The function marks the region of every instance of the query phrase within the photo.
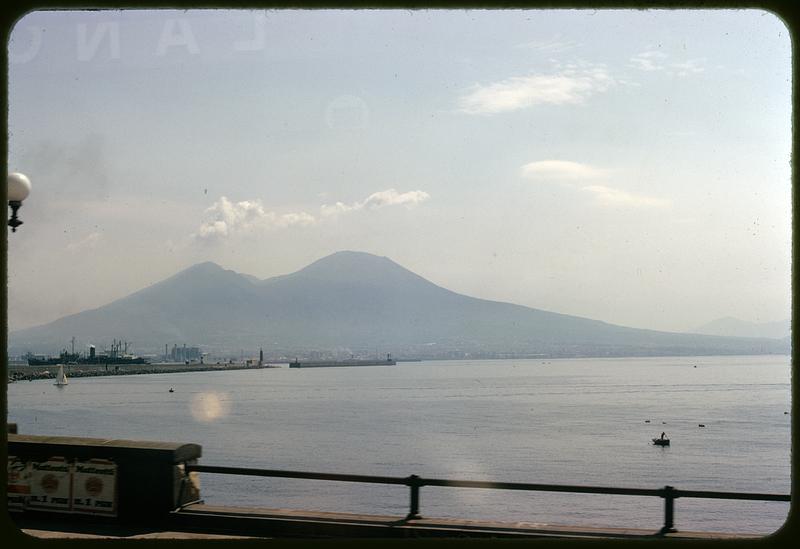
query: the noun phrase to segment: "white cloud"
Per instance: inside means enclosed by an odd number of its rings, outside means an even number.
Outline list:
[[[560,53],[572,49],[581,45],[580,43],[570,40],[563,40],[559,35],[551,39],[540,41],[533,41],[522,43],[515,45],[516,48],[533,49],[541,52],[550,53]]]
[[[271,224],[277,227],[284,228],[295,225],[304,226],[309,226],[316,223],[316,219],[313,215],[303,212],[290,213],[279,215],[275,215],[270,212],[271,218]]]
[[[224,239],[237,235],[277,229],[284,229],[297,226],[304,227],[315,225],[323,219],[337,215],[367,209],[372,210],[396,205],[412,206],[428,199],[430,194],[420,190],[401,193],[392,188],[372,194],[362,201],[348,204],[338,201],[331,205],[323,205],[320,209],[321,219],[307,212],[278,213],[265,210],[260,200],[242,201],[235,203],[223,196],[210,207],[205,210],[205,219],[192,237],[197,240],[210,241]]]
[[[670,74],[674,74],[678,76],[687,76],[691,74],[696,74],[704,72],[705,68],[702,64],[703,59],[692,59],[682,63],[674,63],[669,66],[670,70],[668,71]]]
[[[349,212],[355,209],[354,205],[347,205],[339,201],[331,205],[325,205],[321,206],[321,212],[323,216],[330,216]]]
[[[629,66],[647,72],[653,72],[657,71],[664,72],[670,76],[677,76],[681,77],[704,72],[705,68],[703,65],[704,58],[689,59],[682,62],[667,62],[668,55],[656,50],[649,50],[631,57]]]
[[[475,85],[472,90],[461,97],[458,102],[459,111],[470,114],[489,114],[512,111],[541,104],[563,105],[570,104],[581,104],[594,94],[604,92],[616,82],[603,66],[568,65],[563,69],[552,74],[536,74],[519,77],[513,77],[487,85]]]
[[[531,180],[558,184],[593,196],[601,206],[646,207],[663,207],[669,205],[669,201],[640,194],[636,194],[606,185],[604,181],[611,172],[606,169],[572,161],[558,160],[543,160],[529,163],[521,167],[522,176]],[[590,185],[581,184],[592,181]]]
[[[413,205],[425,201],[430,197],[428,193],[420,190],[401,193],[400,194],[394,188],[374,193],[367,198],[362,204],[365,207],[374,209],[394,205]]]
[[[366,209],[377,209],[389,206],[401,205],[412,206],[424,201],[428,200],[430,196],[427,192],[419,190],[400,193],[393,188],[382,191],[375,192],[362,201],[353,203],[348,205],[341,202],[337,202],[332,205],[322,205],[321,210],[322,216],[330,216],[355,211]]]
[[[567,181],[599,178],[607,174],[607,170],[576,162],[560,160],[544,160],[529,163],[523,166],[521,170],[523,176],[530,179]]]
[[[602,205],[609,206],[651,207],[663,207],[668,206],[670,202],[668,200],[636,194],[602,185],[591,185],[582,187],[583,191],[588,192],[594,195]]]
[[[277,228],[286,228],[292,226],[306,226],[313,225],[316,221],[313,215],[303,212],[280,214],[265,210],[260,200],[232,202],[223,196],[205,211],[207,219],[203,222],[194,236],[202,240],[210,240],[229,237],[235,234],[247,233],[257,230]]]
[[[633,56],[630,60],[630,66],[645,71],[654,71],[663,70],[664,66],[662,62],[668,56],[662,52],[655,50],[649,50]]]

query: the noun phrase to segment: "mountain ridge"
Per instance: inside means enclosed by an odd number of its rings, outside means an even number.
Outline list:
[[[184,343],[222,352],[263,346],[288,352],[340,349],[357,350],[370,349],[424,357],[495,356],[502,353],[537,354],[552,356],[650,356],[656,354],[743,354],[765,352],[787,352],[788,342],[665,332],[620,326],[602,321],[462,295],[431,282],[385,257],[348,250],[325,256],[292,273],[264,279],[238,273],[209,261],[195,264],[167,278],[106,305],[10,334],[10,348],[40,352],[62,346],[73,336],[84,343],[123,338],[137,343],[137,349],[163,350],[165,344]]]
[[[791,333],[791,320],[787,318],[783,320],[768,322],[753,322],[744,320],[730,316],[726,316],[711,321],[695,328],[691,332],[712,335],[716,335],[732,337],[764,337],[778,339],[789,337]]]

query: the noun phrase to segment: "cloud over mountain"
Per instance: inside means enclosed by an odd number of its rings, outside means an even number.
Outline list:
[[[297,226],[306,227],[315,225],[324,219],[331,219],[338,215],[365,210],[375,210],[391,206],[403,206],[410,207],[428,200],[430,196],[427,192],[420,190],[401,192],[392,188],[372,193],[363,200],[348,204],[338,201],[331,205],[325,204],[320,207],[320,213],[316,215],[304,211],[284,213],[266,210],[261,200],[249,200],[234,202],[223,196],[204,211],[205,219],[192,236],[195,240],[210,242],[222,240],[238,235],[276,229],[284,229]]]
[[[338,201],[332,205],[322,205],[321,210],[322,214],[327,216],[366,209],[377,209],[389,206],[401,205],[412,206],[427,200],[431,197],[427,192],[419,190],[400,193],[393,188],[378,192],[372,194],[362,201],[358,201],[351,204],[346,204]]]
[[[235,234],[274,228],[284,228],[296,225],[303,226],[313,225],[317,220],[313,216],[304,212],[297,212],[281,214],[265,210],[260,200],[231,202],[227,197],[223,196],[205,211],[207,218],[200,226],[194,237],[203,240],[210,240],[226,238]]]

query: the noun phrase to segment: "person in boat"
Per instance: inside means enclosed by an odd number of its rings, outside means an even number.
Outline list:
[[[663,440],[665,439],[665,432],[662,432],[661,435],[660,439]]]

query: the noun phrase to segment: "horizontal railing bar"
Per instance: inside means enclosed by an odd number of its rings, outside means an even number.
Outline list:
[[[419,482],[426,486],[438,486],[491,489],[510,490],[537,491],[567,492],[646,496],[662,496],[664,489],[648,489],[592,486],[557,485],[503,482],[483,481],[451,480],[420,478]]]
[[[263,469],[187,464],[187,471],[253,476],[306,479],[398,485],[406,485],[474,488],[508,490],[537,491],[606,494],[617,495],[646,496],[665,497],[665,489],[653,489],[587,486],[521,483],[420,478],[376,476]],[[777,494],[685,490],[674,489],[670,496],[676,498],[684,497],[697,498],[778,501],[791,501],[791,495]]]
[[[675,489],[675,497],[688,498],[728,499],[747,500],[780,501],[791,501],[791,495],[778,494],[756,493],[726,492],[687,490]]]
[[[384,484],[408,485],[406,478],[328,473],[304,472],[298,471],[243,468],[189,464],[186,467],[187,471],[240,475],[308,479]]]

